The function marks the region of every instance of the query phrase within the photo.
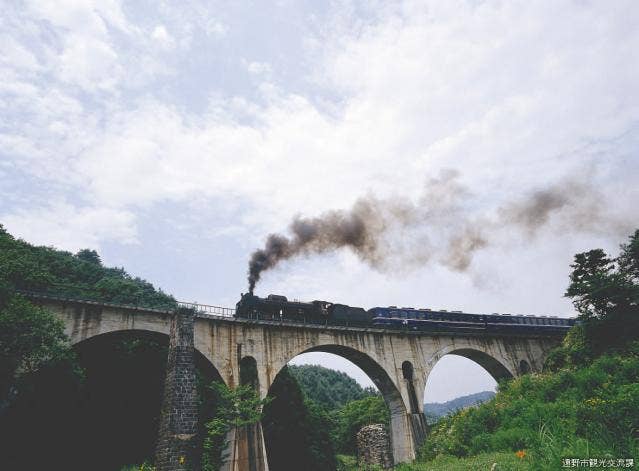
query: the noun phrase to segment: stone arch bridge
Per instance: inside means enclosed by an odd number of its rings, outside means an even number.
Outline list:
[[[391,449],[395,463],[410,461],[415,458],[416,449],[426,435],[423,408],[424,390],[428,376],[439,359],[446,354],[461,355],[476,362],[487,370],[496,380],[518,376],[524,372],[540,372],[548,352],[562,341],[562,335],[515,335],[406,332],[381,329],[315,325],[274,321],[262,321],[232,318],[232,310],[198,305],[182,305],[176,310],[162,310],[50,297],[30,294],[33,301],[49,309],[64,322],[66,332],[73,344],[111,333],[127,331],[153,332],[169,336],[169,350],[162,416],[156,455],[157,470],[183,470],[189,466],[189,442],[195,437],[198,411],[195,390],[194,352],[199,352],[219,374],[220,378],[231,388],[241,383],[244,365],[252,365],[251,371],[257,371],[257,376],[250,381],[264,398],[278,373],[295,356],[308,352],[328,352],[348,359],[366,372],[381,392],[390,410]],[[228,456],[225,466],[232,471],[268,471],[268,461],[260,424],[230,433]]]

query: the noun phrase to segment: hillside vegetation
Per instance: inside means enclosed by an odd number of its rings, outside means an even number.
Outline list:
[[[639,428],[639,347],[622,355],[603,355],[587,367],[561,370],[555,373],[527,375],[502,385],[495,399],[478,407],[466,409],[451,417],[441,420],[433,429],[421,452],[421,458],[432,459],[439,455],[470,456],[485,452],[526,450],[551,469],[559,463],[561,457],[571,456],[584,457],[626,457],[637,456],[638,449],[636,432]]]
[[[122,268],[105,267],[96,251],[85,248],[74,254],[49,247],[35,246],[12,236],[0,224],[0,298],[9,296],[11,290],[18,290],[46,292],[56,295],[75,297],[127,304],[137,304],[149,307],[170,308],[175,305],[175,299],[141,278],[131,276]]]
[[[355,435],[362,426],[374,423],[388,423],[389,415],[385,402],[375,390],[362,388],[357,382],[343,373],[316,365],[289,366],[279,373],[269,393],[273,400],[265,408],[263,422],[266,444],[269,451],[269,465],[274,469],[304,469],[320,471],[330,471],[341,467],[335,455],[356,455]]]
[[[434,426],[421,450],[418,462],[399,468],[403,470],[451,469],[494,469],[517,469],[552,470],[561,469],[563,458],[610,460],[639,459],[639,231],[636,231],[614,259],[598,249],[576,255],[567,293],[579,314],[580,323],[571,330],[562,343],[549,357],[544,373],[530,374],[500,384],[495,398],[477,407],[466,409],[442,419]]]
[[[322,367],[318,365],[290,365],[288,369],[292,376],[296,379],[307,398],[322,406],[328,410],[332,410],[341,408],[351,401],[364,399],[365,397],[374,396],[378,394],[376,390],[372,388],[363,388],[352,378],[345,373]]]

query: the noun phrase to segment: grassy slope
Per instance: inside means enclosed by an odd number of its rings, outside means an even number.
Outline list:
[[[538,469],[534,464],[529,455],[519,459],[514,453],[506,452],[495,452],[493,453],[483,453],[476,456],[465,458],[458,458],[450,456],[441,456],[428,462],[422,463],[416,463],[408,465],[401,465],[396,468],[396,471],[440,471],[505,471],[534,470]]]
[[[520,471],[537,470],[529,455],[519,459],[514,453],[506,452],[497,452],[495,453],[483,453],[476,456],[465,458],[459,458],[451,456],[441,456],[428,462],[418,462],[411,464],[403,464],[396,467],[394,471]],[[362,468],[358,468],[356,458],[348,455],[338,455],[338,471],[361,471]]]
[[[639,345],[635,346],[622,354],[604,355],[587,366],[568,368],[552,373],[527,375],[502,385],[495,399],[475,408],[462,411],[437,423],[420,452],[420,463],[404,466],[401,470],[452,469],[491,469],[493,458],[498,464],[496,469],[561,469],[561,459],[566,457],[595,458],[639,458]],[[525,450],[527,457],[521,460],[513,454],[518,450]]]

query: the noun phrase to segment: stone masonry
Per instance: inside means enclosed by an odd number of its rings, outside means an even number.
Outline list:
[[[183,471],[197,469],[198,465],[193,452],[193,442],[197,432],[198,418],[198,409],[194,360],[194,311],[186,309],[178,309],[171,320],[170,337],[162,412],[155,459],[157,471]]]
[[[368,469],[368,467],[380,467],[384,469],[389,469],[393,467],[393,460],[390,451],[389,436],[386,427],[382,424],[372,424],[361,428],[357,435],[357,455],[358,467],[361,469]]]

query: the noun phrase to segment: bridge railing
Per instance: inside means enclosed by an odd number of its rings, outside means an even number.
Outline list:
[[[196,303],[182,302],[178,302],[178,307],[184,308],[191,309],[203,314],[215,316],[220,317],[233,317],[235,314],[235,308],[230,308]]]
[[[99,299],[77,296],[71,296],[64,293],[41,292],[22,290],[17,290],[17,292],[29,298],[44,299],[49,299],[61,301],[68,301],[109,306],[120,307],[131,309],[145,309],[157,311],[173,311],[177,306],[194,310],[200,314],[217,317],[233,317],[235,313],[235,309],[225,307],[179,301],[173,304],[128,303],[104,301]]]

